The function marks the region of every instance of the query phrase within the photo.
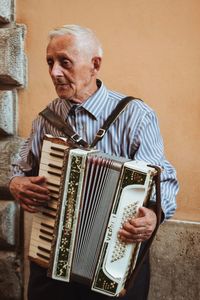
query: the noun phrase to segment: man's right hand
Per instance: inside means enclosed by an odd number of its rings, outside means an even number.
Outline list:
[[[50,194],[48,189],[46,185],[46,178],[43,176],[30,177],[26,177],[16,176],[11,181],[9,187],[11,193],[14,197],[20,204],[22,208],[26,211],[33,213],[38,211],[37,207],[42,206],[40,205],[45,205],[50,198]]]

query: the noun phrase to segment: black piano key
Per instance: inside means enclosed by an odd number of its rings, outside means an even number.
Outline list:
[[[50,236],[52,237],[52,233],[46,230],[42,229],[40,229],[40,232]]]
[[[45,227],[52,230],[54,229],[54,227],[50,225],[43,222],[41,222],[41,226]]]
[[[47,205],[46,207],[45,205],[45,209],[47,209],[53,212],[56,212],[57,210],[57,208],[51,207]]]
[[[57,170],[62,170],[62,167],[56,165],[51,163],[49,163],[48,166],[52,168],[59,169]]]
[[[49,153],[51,154],[49,155],[54,157],[63,159],[65,157],[62,155],[54,153]]]
[[[49,261],[49,257],[46,256],[42,254],[37,252],[36,255],[41,258],[46,260]]]
[[[64,153],[64,149],[53,146],[52,146],[49,148],[55,151],[58,151]]]
[[[52,201],[53,200],[58,201],[58,197],[57,197],[50,195]]]
[[[52,242],[52,238],[48,238],[42,235],[39,235],[39,238],[47,242],[51,243]]]
[[[52,219],[55,219],[56,216],[46,212],[42,212],[43,215]]]
[[[39,246],[38,245],[38,250],[42,251],[49,254],[51,253],[51,251],[43,247]]]
[[[47,171],[47,173],[54,176],[61,177],[61,174],[59,174],[55,172],[51,171]]]
[[[47,186],[51,186],[58,187],[58,189],[60,185],[58,184],[57,184],[47,181],[46,183],[49,185]],[[51,189],[48,187],[49,191]]]

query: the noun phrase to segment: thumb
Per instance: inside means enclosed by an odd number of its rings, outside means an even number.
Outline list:
[[[138,210],[138,217],[145,217],[146,213],[146,208],[144,207],[140,207]]]

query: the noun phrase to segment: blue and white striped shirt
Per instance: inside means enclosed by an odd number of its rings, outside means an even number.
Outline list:
[[[162,208],[166,219],[170,218],[176,210],[176,202],[175,198],[178,191],[178,184],[175,170],[169,162],[165,159],[163,145],[163,141],[161,136],[157,119],[155,112],[143,102],[139,100],[135,100],[130,103],[126,109],[109,129],[102,140],[97,145],[98,149],[106,153],[117,156],[121,156],[133,159],[146,161],[148,163],[161,166],[163,170],[161,177],[161,186]],[[77,105],[74,109],[74,103],[61,99],[56,99],[49,104],[49,107],[65,121],[67,119],[72,126],[80,136],[90,144],[93,140],[96,133],[124,95],[107,89],[102,82],[98,81],[99,89],[89,98],[83,104]],[[20,154],[22,161],[31,165],[31,167],[39,164],[42,142],[43,138],[45,134],[50,134],[54,136],[63,136],[63,133],[59,131],[51,125],[40,116],[33,121],[31,134],[21,149]],[[20,167],[15,167],[14,175],[25,175],[20,171]]]

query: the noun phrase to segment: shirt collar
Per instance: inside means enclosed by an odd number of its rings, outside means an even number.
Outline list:
[[[97,86],[99,87],[97,91],[84,102],[81,106],[91,114],[93,115],[93,117],[97,119],[98,117],[104,109],[105,104],[106,105],[108,98],[108,92],[102,81],[101,82],[98,78],[97,81]]]
[[[62,103],[66,108],[66,112],[68,113],[72,110],[74,106],[81,108],[81,107],[94,117],[96,119],[98,119],[99,115],[101,115],[101,114],[104,109],[104,105],[105,106],[108,100],[108,91],[106,87],[104,86],[103,82],[98,79],[97,80],[97,84],[98,88],[96,92],[92,95],[84,102],[81,104],[76,104],[70,101],[63,101]]]

